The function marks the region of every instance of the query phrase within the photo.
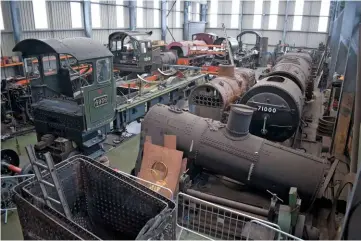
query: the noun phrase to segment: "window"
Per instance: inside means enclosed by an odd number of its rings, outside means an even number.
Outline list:
[[[176,26],[174,27],[179,28],[181,27],[181,18],[180,14],[181,8],[181,1],[177,0],[176,3],[176,11],[175,15],[176,19]]]
[[[110,62],[109,58],[105,58],[107,59],[101,59],[97,60],[96,65],[97,77],[97,81],[100,83],[105,82],[110,80],[111,76],[110,74],[111,70],[110,66]]]
[[[136,27],[139,28],[143,28],[144,24],[143,17],[143,0],[137,0],[137,15],[135,16],[137,16],[136,20],[137,18]]]
[[[47,29],[48,27],[48,22],[46,9],[46,1],[44,0],[32,0],[33,10],[34,20],[36,29]]]
[[[232,0],[232,7],[231,24],[231,28],[238,28],[239,22],[239,15],[240,1],[238,0]]]
[[[100,9],[99,0],[92,0],[90,1],[95,2],[97,3],[92,3],[91,6],[92,24],[92,27],[95,28],[100,28],[101,26]]]
[[[124,6],[116,6],[117,27],[120,28],[124,28]],[[122,5],[124,4],[123,0],[116,0],[116,4],[118,5]]]
[[[145,42],[141,42],[140,45],[140,49],[141,53],[145,53],[143,54],[147,53],[147,49],[146,44]]]
[[[196,8],[194,21],[200,21],[200,3],[196,3]]]
[[[35,57],[31,57],[29,58],[24,58],[24,65],[26,76],[30,78],[35,79],[40,78],[40,74],[38,66],[38,59]]]
[[[49,76],[57,74],[57,60],[55,55],[46,55],[48,56],[43,56],[42,59],[43,68],[44,76]]]
[[[293,21],[293,30],[296,31],[300,31],[302,27],[302,17],[304,5],[304,0],[296,0],[295,4],[295,8],[294,15],[295,15]]]
[[[217,21],[218,13],[217,15],[218,7],[218,0],[211,0],[210,5],[209,20],[209,24],[210,28],[216,28],[217,26]]]
[[[4,26],[2,13],[2,9],[1,5],[2,5],[0,1],[0,30],[4,30]]]
[[[192,2],[189,2],[189,3],[188,7],[189,5],[188,10],[188,21],[192,21]]]
[[[277,27],[277,17],[279,5],[279,0],[271,0],[270,10],[269,23],[269,29],[276,29]]]
[[[71,14],[72,28],[82,28],[81,10],[81,3],[79,2],[71,2],[70,5],[71,10]]]
[[[327,30],[328,25],[330,4],[330,0],[322,0],[321,4],[320,13],[319,21],[318,26],[318,31],[321,32],[326,32]]]
[[[263,5],[263,0],[255,0],[254,4],[254,10],[253,27],[255,29],[260,29],[262,27],[262,23]]]
[[[153,9],[154,13],[153,19],[154,21],[154,28],[159,28],[160,26],[160,10],[159,10],[161,6],[160,5],[160,0],[154,0],[154,11]]]

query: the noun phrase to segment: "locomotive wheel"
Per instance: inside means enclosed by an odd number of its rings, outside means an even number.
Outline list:
[[[10,149],[3,149],[5,150],[1,150],[1,162],[5,162],[5,163],[13,165],[17,167],[19,167],[20,161],[18,154],[14,151]],[[15,173],[13,171],[9,170],[9,168],[3,165],[1,167],[1,175],[14,175]]]

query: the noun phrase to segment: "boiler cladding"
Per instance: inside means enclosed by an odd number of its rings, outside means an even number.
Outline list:
[[[220,65],[218,76],[209,82],[198,86],[194,88],[189,97],[189,108],[191,112],[199,116],[216,120],[222,120],[224,116],[224,112],[229,110],[230,105],[239,99],[248,89],[256,83],[254,70],[245,68],[235,68],[234,66],[226,65]]]
[[[322,183],[328,165],[321,159],[310,155],[266,140],[248,133],[248,129],[253,113],[253,108],[242,105],[233,105],[226,125],[218,121],[200,117],[173,107],[162,105],[156,105],[149,110],[142,123],[142,136],[151,136],[152,144],[163,145],[164,134],[177,136],[177,150],[183,151],[196,165],[213,172],[242,182],[256,189],[263,191],[269,190],[285,200],[291,187],[297,187],[303,205],[308,206],[315,200]],[[138,162],[135,170],[139,170],[140,165]]]

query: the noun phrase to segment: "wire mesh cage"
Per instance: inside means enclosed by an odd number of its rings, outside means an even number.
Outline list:
[[[71,212],[71,218],[66,218],[61,205],[49,207],[43,200],[39,184],[35,179],[28,180],[15,187],[14,201],[18,207],[19,218],[23,229],[24,239],[82,239],[95,240],[99,239],[107,240],[154,239],[175,239],[175,204],[170,200],[151,190],[137,181],[111,169],[84,156],[75,156],[62,162],[55,166],[56,172],[61,184],[66,200]],[[47,193],[50,198],[58,199],[56,190],[47,186]],[[50,176],[46,170],[42,174],[44,181],[50,181]]]
[[[33,174],[29,174],[25,175],[16,175],[10,176],[2,175],[0,179],[1,179],[1,212],[2,216],[4,213],[4,221],[5,225],[7,223],[8,213],[16,210],[16,206],[12,199],[13,193],[13,187],[17,185],[19,183],[28,178],[30,178],[34,176]]]
[[[178,205],[177,210],[177,225],[180,230],[177,238],[181,240],[198,239],[221,240],[300,240],[299,238],[282,231],[278,225],[225,207],[199,199],[184,193],[179,193],[177,196],[177,201]]]

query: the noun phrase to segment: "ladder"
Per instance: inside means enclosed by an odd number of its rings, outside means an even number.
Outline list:
[[[49,152],[45,153],[44,156],[46,161],[46,165],[38,161],[36,157],[34,147],[31,145],[25,147],[36,178],[39,185],[45,201],[46,205],[53,209],[53,203],[58,204],[56,205],[62,206],[65,216],[69,219],[71,219],[71,213],[68,205],[62,188],[57,175],[53,160]],[[55,188],[58,195],[60,201],[57,200],[49,196],[46,189],[46,186],[53,188]],[[50,174],[50,178],[53,183],[51,183],[43,179],[42,171],[47,170]]]
[[[225,24],[223,23],[222,22],[222,27],[226,41],[226,46],[228,51],[231,64],[233,67],[234,63],[233,56],[231,48],[229,42],[226,30]]]

